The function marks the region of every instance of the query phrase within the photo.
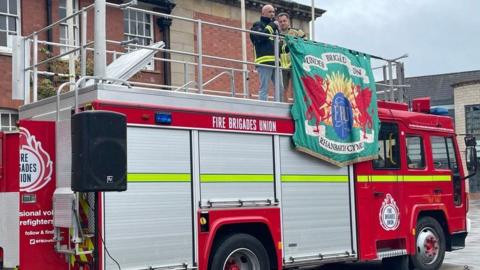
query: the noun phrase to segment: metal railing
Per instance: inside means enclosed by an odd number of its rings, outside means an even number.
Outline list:
[[[84,7],[70,15],[24,37],[27,59],[29,59],[21,72],[24,72],[24,82],[25,103],[30,103],[30,78],[32,87],[33,101],[38,101],[38,94],[39,76],[47,77],[56,76],[72,80],[73,78],[80,79],[87,76],[87,53],[94,53],[96,60],[98,55],[106,59],[109,55],[113,60],[127,52],[110,49],[106,49],[107,44],[123,48],[127,46],[131,48],[152,50],[156,53],[161,52],[176,56],[191,57],[195,60],[181,60],[163,57],[153,57],[154,67],[157,62],[174,64],[183,66],[183,83],[170,85],[142,82],[136,82],[130,81],[131,84],[158,90],[194,92],[200,94],[225,95],[242,98],[250,98],[254,96],[250,92],[249,86],[250,80],[248,67],[258,66],[273,67],[269,65],[259,64],[246,60],[207,54],[203,36],[205,27],[213,27],[240,33],[253,34],[273,38],[275,47],[275,79],[273,101],[281,101],[282,92],[280,88],[281,70],[279,56],[281,36],[268,34],[202,20],[182,17],[150,10],[146,10],[123,4],[105,3],[106,7],[140,12],[156,17],[189,22],[195,30],[192,35],[197,35],[193,45],[193,51],[181,50],[174,48],[152,48],[148,46],[122,41],[109,40],[104,36],[105,49],[100,51],[92,47],[97,45],[103,41],[88,40],[87,30],[88,26],[88,16],[95,12],[96,3]],[[79,45],[66,44],[43,40],[39,38],[47,31],[66,23],[72,22],[74,18],[79,23],[80,35]],[[51,72],[46,66],[57,60],[63,59],[68,56],[71,67],[73,60],[79,64],[79,75],[75,74],[75,70],[61,73]],[[39,50],[47,46],[54,47],[53,53],[56,48],[62,48],[66,51],[60,53],[46,57],[40,57]],[[394,88],[402,89],[410,86],[405,84],[393,85],[393,72],[389,73],[389,99],[393,98]],[[206,88],[223,79],[225,74],[229,77],[229,83],[223,83],[223,87],[229,84],[228,89],[210,89]],[[205,78],[205,72],[206,68],[215,70],[213,78]],[[389,71],[391,71],[391,65],[397,63],[397,59],[388,60],[380,57],[374,58],[384,60],[390,64]],[[237,94],[236,83],[243,86],[243,91]],[[223,64],[211,64],[207,61],[216,61]],[[236,76],[241,76],[241,82],[235,80]],[[74,90],[73,84],[68,84],[70,90]],[[196,78],[190,78],[192,72]],[[76,36],[70,32],[68,36]],[[242,68],[234,67],[242,64]],[[75,53],[79,56],[72,57]],[[94,31],[102,31],[101,28]],[[98,38],[97,32],[94,37]],[[95,67],[99,63],[94,63]]]

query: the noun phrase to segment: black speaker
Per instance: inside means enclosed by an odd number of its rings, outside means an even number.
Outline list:
[[[126,119],[125,115],[118,113],[106,111],[85,111],[73,115],[71,120],[72,158],[72,178],[71,187],[73,191],[78,192],[113,191],[125,191],[127,188],[127,163],[126,140]]]

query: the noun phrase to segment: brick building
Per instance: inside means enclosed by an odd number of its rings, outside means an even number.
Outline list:
[[[0,130],[13,130],[18,117],[17,109],[23,102],[12,99],[12,35],[26,36],[66,16],[67,1],[71,1],[75,10],[79,10],[92,4],[95,0],[0,0],[0,7]],[[125,10],[107,7],[107,40],[123,41],[135,38],[140,45],[147,45],[157,41],[164,41],[170,50],[198,53],[197,32],[197,23],[176,19],[168,19],[164,17],[158,17],[139,11]],[[154,11],[232,26],[240,27],[240,0],[140,0],[135,8]],[[195,56],[164,52],[158,52],[155,56],[156,60],[132,79],[136,81],[162,86],[171,89],[182,85],[188,80],[196,80],[197,73],[195,64],[198,60]],[[202,54],[241,60],[241,36],[239,32],[205,24],[202,28]],[[310,7],[285,0],[271,0],[270,2],[277,8],[277,12],[288,12],[292,17],[292,26],[308,31],[308,22],[311,18]],[[56,43],[68,44],[67,24],[62,23],[49,31],[45,31],[39,34],[39,40]],[[246,0],[246,10],[247,29],[255,21],[259,19],[261,7],[268,3],[261,0]],[[39,45],[39,58],[43,59],[66,52],[69,48],[45,43]],[[231,91],[231,79],[221,77],[205,87],[215,91]],[[113,52],[128,52],[129,47],[107,42],[107,62],[111,62],[117,54]],[[207,64],[239,69],[243,66],[229,61],[221,61],[205,57],[203,63]],[[38,69],[60,74],[58,68],[66,65],[66,58],[61,58],[54,64],[43,65]],[[248,66],[249,76],[248,86],[252,94],[256,92],[257,78],[253,66]],[[206,82],[226,69],[206,67],[203,73],[203,81]],[[87,41],[93,41],[93,10],[89,10],[87,22]],[[235,91],[240,93],[243,88],[242,73],[233,71]],[[74,45],[79,45],[81,21],[79,17],[74,20]],[[40,76],[39,83],[51,81],[55,84],[56,77]],[[248,59],[253,60],[252,48],[247,35]],[[315,17],[320,17],[325,11],[317,8]],[[113,0],[108,2],[120,4],[128,1]],[[160,59],[170,59],[174,61],[165,61]]]

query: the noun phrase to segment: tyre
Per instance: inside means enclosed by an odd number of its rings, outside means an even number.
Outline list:
[[[446,242],[444,232],[437,220],[431,217],[423,217],[418,222],[416,226],[416,236],[415,241],[416,249],[415,254],[410,256],[411,267],[421,270],[435,270],[439,269],[443,262],[446,248]]]
[[[256,238],[248,234],[235,234],[222,239],[215,249],[211,262],[210,270],[265,270],[270,269],[270,263],[268,254],[262,243]]]
[[[396,257],[386,258],[382,259],[382,268],[386,270],[408,270],[409,268],[409,260],[408,256],[398,256]]]

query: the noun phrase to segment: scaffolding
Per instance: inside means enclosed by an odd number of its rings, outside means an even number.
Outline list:
[[[203,38],[205,27],[212,27],[225,31],[232,31],[243,36],[251,34],[268,36],[274,40],[275,48],[275,72],[274,95],[268,98],[272,101],[281,102],[280,77],[281,69],[279,61],[279,47],[283,36],[254,32],[247,29],[230,26],[197,19],[188,18],[135,7],[136,1],[123,4],[108,3],[104,0],[96,0],[94,4],[83,7],[77,11],[73,11],[71,7],[67,7],[67,16],[47,26],[24,37],[14,37],[13,71],[12,86],[14,99],[23,100],[24,104],[38,101],[39,83],[39,78],[58,77],[68,83],[70,92],[86,85],[82,78],[94,75],[97,83],[108,83],[108,79],[103,79],[106,75],[107,57],[113,61],[125,53],[126,48],[153,50],[155,55],[159,52],[189,57],[192,61],[175,59],[168,57],[152,57],[153,63],[171,63],[183,66],[183,83],[159,84],[130,80],[127,82],[133,86],[145,87],[161,91],[178,91],[190,93],[227,96],[246,99],[258,97],[250,92],[249,86],[250,72],[257,66],[272,66],[259,64],[249,61],[244,61],[244,46],[238,48],[242,59],[238,59],[209,54],[205,53]],[[113,40],[107,39],[106,30],[106,17],[107,9],[117,9],[144,13],[154,17],[190,23],[195,30],[196,38],[193,51],[174,48],[158,47],[136,44],[136,40]],[[404,102],[408,85],[404,83],[404,64],[398,60],[407,56],[394,59],[386,59],[378,56],[370,55],[373,59],[377,59],[385,62],[383,68],[383,79],[376,84],[387,88],[377,93],[384,94],[383,98],[387,100]],[[68,25],[68,37],[74,37],[73,21],[79,22],[80,33],[78,45],[70,38],[67,44],[40,39],[45,33],[66,24]],[[61,73],[49,70],[49,65],[55,61],[68,59],[68,71]],[[226,89],[213,89],[209,88],[213,83],[226,78],[229,85]],[[94,28],[93,40],[88,39],[88,24],[91,20],[90,16],[94,18]],[[89,55],[93,54],[93,62],[94,70],[93,74],[88,74]],[[206,78],[205,69],[214,69],[214,73],[210,78]],[[46,57],[41,55],[47,47],[52,49]],[[211,64],[207,61],[215,61],[222,64]],[[194,72],[194,78],[190,78],[192,68]],[[241,76],[241,82],[235,79]],[[74,83],[81,80],[82,84]],[[394,85],[394,72],[396,80]]]

